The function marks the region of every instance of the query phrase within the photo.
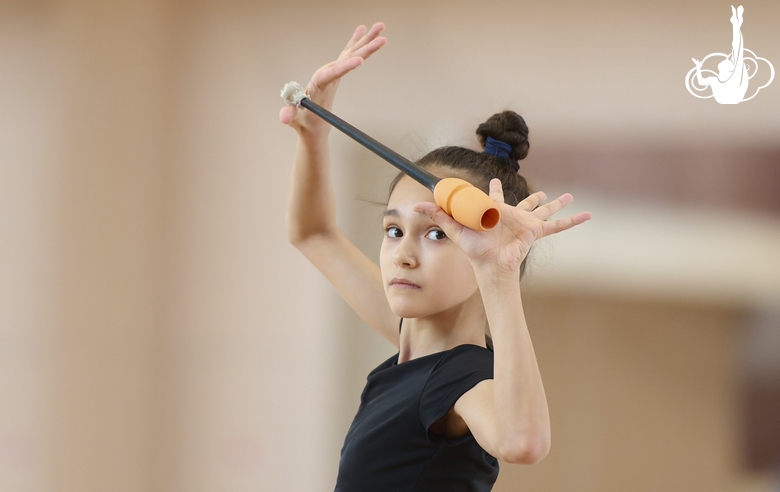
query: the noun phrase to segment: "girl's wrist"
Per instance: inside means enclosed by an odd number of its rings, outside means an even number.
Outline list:
[[[316,125],[315,127],[307,126],[302,126],[296,129],[298,134],[299,140],[306,145],[320,145],[327,142],[330,131],[330,125]]]
[[[519,287],[520,271],[519,264],[516,269],[512,268],[507,269],[495,263],[482,264],[472,265],[474,269],[476,278],[480,288],[487,287],[496,287],[502,289],[513,286]]]

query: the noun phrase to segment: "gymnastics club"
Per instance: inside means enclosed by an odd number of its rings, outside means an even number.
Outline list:
[[[304,88],[296,82],[290,82],[284,86],[281,95],[288,105],[301,106],[315,114],[385,160],[428,189],[433,192],[436,204],[457,221],[463,225],[475,230],[489,230],[496,226],[500,219],[500,213],[494,201],[486,194],[466,181],[458,178],[440,178],[428,172],[312,101],[306,94]]]

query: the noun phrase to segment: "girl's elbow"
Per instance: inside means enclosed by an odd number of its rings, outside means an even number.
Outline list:
[[[508,442],[500,448],[500,459],[508,463],[519,464],[536,464],[546,457],[550,449],[550,442],[549,435],[545,436],[536,436],[532,437],[528,436]]]
[[[288,228],[287,231],[287,238],[289,243],[297,248],[304,242],[306,237],[299,232],[299,231]]]
[[[288,242],[300,250],[310,239],[317,237],[325,237],[333,233],[336,229],[335,225],[305,223],[288,214],[285,220],[286,229]]]
[[[300,223],[294,220],[288,215],[286,218],[286,229],[288,242],[299,249],[302,244],[313,235],[310,231],[306,230]]]
[[[518,464],[531,465],[539,463],[547,454],[548,450],[540,448],[529,448],[527,449],[510,450],[502,453],[501,459],[507,463]]]
[[[300,228],[297,225],[292,219],[289,212],[285,217],[285,227],[286,231],[287,239],[290,244],[295,245],[302,240]]]

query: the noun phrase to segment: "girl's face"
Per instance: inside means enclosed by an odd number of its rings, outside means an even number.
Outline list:
[[[468,300],[479,298],[479,293],[474,272],[468,258],[458,245],[451,241],[429,217],[412,209],[415,204],[422,201],[434,202],[433,194],[424,187],[405,175],[398,183],[390,197],[383,221],[384,236],[380,252],[380,266],[385,292],[391,308],[396,315],[406,318],[418,318],[433,315],[460,306]]]

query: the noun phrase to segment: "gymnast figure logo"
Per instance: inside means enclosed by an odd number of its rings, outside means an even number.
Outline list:
[[[757,95],[760,90],[768,86],[774,78],[774,68],[769,61],[758,56],[750,50],[745,48],[741,31],[744,8],[740,5],[736,10],[731,6],[733,15],[730,19],[733,28],[732,49],[731,54],[713,53],[707,56],[701,61],[692,59],[696,66],[687,73],[685,81],[686,87],[691,94],[699,98],[707,98],[714,97],[719,104],[737,104],[751,99]],[[756,88],[752,95],[746,97],[750,81],[759,71],[759,61],[765,62],[769,69],[769,80],[764,84]],[[718,73],[707,69],[702,69],[703,64],[711,57],[723,59],[717,65]],[[708,95],[700,95],[695,92],[706,93],[709,86],[712,93]],[[701,73],[708,73],[715,76],[703,77]]]

